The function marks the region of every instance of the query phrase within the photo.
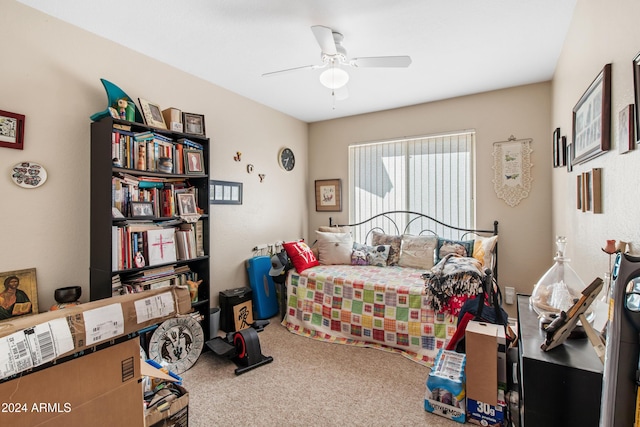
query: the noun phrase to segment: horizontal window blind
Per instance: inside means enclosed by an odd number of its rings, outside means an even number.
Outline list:
[[[350,223],[357,223],[379,213],[395,210],[407,210],[427,214],[444,223],[463,228],[475,228],[474,195],[475,190],[474,177],[474,157],[475,135],[474,131],[465,131],[446,134],[372,143],[358,144],[349,147],[349,201]],[[409,224],[408,232],[412,234],[420,234],[422,224]],[[449,235],[442,229],[431,230],[445,238],[459,238],[459,236]],[[401,233],[408,223],[400,223],[399,228]]]

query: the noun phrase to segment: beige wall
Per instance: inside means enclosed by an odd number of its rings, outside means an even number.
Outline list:
[[[477,227],[491,228],[494,220],[499,220],[499,281],[502,286],[514,286],[519,293],[530,293],[535,283],[548,267],[553,253],[538,249],[550,247],[551,237],[551,153],[550,110],[551,94],[550,83],[541,83],[393,110],[310,124],[309,142],[309,180],[342,178],[344,191],[348,188],[348,144],[475,128],[477,139]],[[496,197],[493,184],[493,143],[506,140],[512,135],[519,139],[532,138],[532,173],[533,181],[530,195],[512,208]],[[348,204],[343,202],[343,211],[339,213],[316,212],[313,191],[308,194],[309,224],[309,236],[319,225],[328,225],[330,216],[342,223],[348,223]],[[515,316],[515,306],[506,306],[511,316]]]
[[[85,302],[89,295],[89,147],[90,115],[105,108],[107,99],[99,79],[104,78],[116,84],[134,99],[142,97],[158,104],[163,108],[175,107],[185,111],[204,114],[207,132],[212,144],[209,170],[212,179],[244,182],[244,203],[240,206],[216,206],[212,208],[211,243],[211,286],[215,305],[219,291],[248,284],[244,261],[254,255],[252,249],[255,245],[304,236],[307,229],[307,124],[258,104],[10,0],[3,0],[0,18],[0,37],[4,40],[0,74],[0,109],[27,115],[24,151],[0,148],[0,193],[2,209],[0,215],[0,272],[36,267],[40,308],[46,309],[53,304],[54,288],[71,285],[81,285]],[[39,162],[48,169],[48,182],[36,189],[24,189],[12,184],[9,173],[13,165],[24,160]],[[277,151],[285,145],[294,148],[297,158],[295,170],[287,174],[277,166]],[[256,171],[250,176],[246,171],[246,163],[253,163]],[[242,163],[232,160],[236,151],[242,151]],[[257,173],[267,174],[264,183],[259,183]]]
[[[640,228],[638,224],[638,209],[640,205],[640,174],[638,170],[640,150],[624,154],[619,154],[620,141],[617,140],[618,114],[626,105],[634,103],[632,61],[640,49],[640,27],[636,21],[640,13],[640,2],[633,0],[617,0],[614,8],[612,2],[604,0],[578,0],[571,26],[553,80],[552,127],[559,127],[570,141],[572,137],[572,109],[587,88],[607,63],[612,63],[612,146],[611,151],[584,164],[576,166],[571,174],[564,170],[553,170],[553,235],[567,235],[569,243],[568,250],[574,269],[586,284],[598,276],[602,277],[608,266],[608,256],[600,250],[608,239],[624,240],[634,243],[634,254],[640,252]],[[595,167],[602,168],[603,214],[583,213],[575,208],[576,175]]]

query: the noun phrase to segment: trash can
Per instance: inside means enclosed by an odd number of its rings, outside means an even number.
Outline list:
[[[209,323],[210,326],[209,331],[209,340],[216,338],[218,335],[220,323],[220,307],[214,307],[210,308],[210,312]]]

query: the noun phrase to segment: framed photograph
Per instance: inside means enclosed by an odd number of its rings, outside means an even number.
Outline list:
[[[560,134],[560,128],[556,128],[553,134],[553,168],[564,167],[566,164],[566,137],[562,137]]]
[[[205,137],[205,124],[204,115],[199,114],[189,113],[183,112],[183,117],[184,133],[201,136]]]
[[[167,127],[163,116],[162,111],[158,105],[141,98],[138,98],[144,120],[147,125],[162,129],[167,129]]]
[[[36,275],[36,268],[12,271],[0,273],[0,280],[4,287],[0,291],[0,321],[19,316],[38,314],[38,305]]]
[[[177,195],[178,207],[180,215],[197,215],[197,205],[195,199],[195,195],[192,193],[178,193]]]
[[[633,60],[633,68],[634,90],[635,109],[634,114],[635,129],[639,130],[636,133],[636,143],[640,144],[640,54],[639,52]]]
[[[619,153],[625,153],[634,150],[636,142],[635,137],[635,132],[634,105],[630,104],[621,110],[618,117],[618,129],[617,136],[618,134]]]
[[[23,150],[24,136],[25,116],[23,115],[0,110],[0,147],[4,147]]]
[[[243,201],[243,184],[240,182],[221,181],[211,180],[209,184],[210,186],[210,204],[236,204],[241,205]]]
[[[610,149],[611,119],[611,63],[606,65],[582,96],[573,109],[573,165],[581,164],[603,154]]]
[[[566,136],[562,136],[563,143],[566,147],[566,165],[568,173],[573,171],[573,165],[572,160],[574,156],[573,155],[573,148],[574,144],[567,144],[566,140]]]
[[[131,202],[131,217],[154,217],[154,210],[153,203],[149,202]]]
[[[316,211],[336,211],[334,212],[342,211],[341,200],[341,179],[332,179],[328,180],[315,180]]]
[[[184,149],[183,151],[185,168],[184,169],[186,174],[202,175],[205,174],[203,153],[201,150],[191,149]]]

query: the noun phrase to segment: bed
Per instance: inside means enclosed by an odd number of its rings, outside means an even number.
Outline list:
[[[444,347],[455,331],[458,313],[464,301],[478,293],[488,273],[497,281],[497,253],[498,221],[489,229],[464,229],[450,226],[427,215],[409,211],[393,211],[379,214],[357,224],[335,225],[318,229],[313,251],[303,242],[285,242],[285,249],[296,267],[288,272],[286,283],[286,310],[282,324],[294,334],[328,342],[374,348],[397,353],[426,366],[432,365],[439,349]],[[463,255],[460,245],[466,250]]]

